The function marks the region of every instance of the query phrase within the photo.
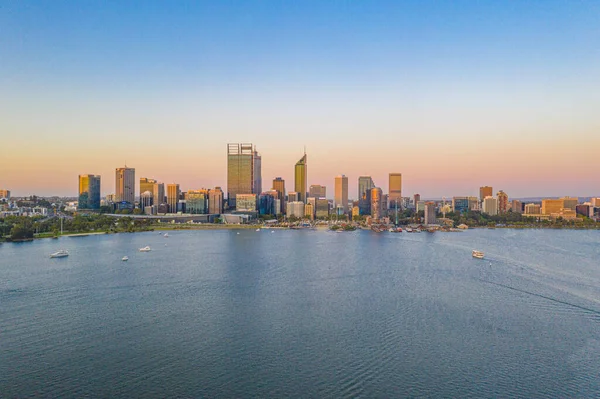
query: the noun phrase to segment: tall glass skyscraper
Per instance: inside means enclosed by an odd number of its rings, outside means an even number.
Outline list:
[[[88,174],[84,175],[79,175],[79,190],[78,209],[100,209],[100,187],[101,177],[98,175],[91,175]]]
[[[251,143],[231,143],[227,145],[227,197],[230,208],[236,207],[236,194],[260,194],[262,189],[261,166],[261,157]]]
[[[115,179],[115,202],[127,202],[131,204],[135,203],[135,168],[130,168],[126,167],[120,168],[116,168]]]
[[[364,197],[366,192],[370,191],[371,189],[375,187],[374,183],[371,177],[369,176],[360,176],[358,179],[358,198],[359,200]]]
[[[295,190],[298,194],[298,201],[306,203],[307,183],[307,157],[306,152],[301,159],[296,163],[295,168]]]

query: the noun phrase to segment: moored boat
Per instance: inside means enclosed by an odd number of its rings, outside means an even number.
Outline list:
[[[151,250],[150,246],[145,246],[147,247],[140,248],[139,251],[140,252],[150,252]]]
[[[67,250],[60,250],[56,252],[51,254],[50,257],[51,258],[60,258],[69,256],[69,254]]]
[[[120,260],[124,261],[128,261],[130,259],[126,256],[125,256]]]
[[[483,259],[484,257],[484,252],[479,251],[475,250],[472,251],[472,256],[475,258],[479,259]]]

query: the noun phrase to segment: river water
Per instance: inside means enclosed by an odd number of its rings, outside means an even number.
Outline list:
[[[167,239],[157,232],[38,240],[32,243],[0,244],[0,397],[193,397],[247,398],[256,397],[465,397],[600,397],[600,231],[479,229],[458,233],[394,233],[267,230],[172,231]],[[63,248],[71,251],[69,258],[49,259],[49,254]],[[472,248],[486,252],[485,261],[471,258]],[[141,254],[138,248],[150,245],[153,251]]]

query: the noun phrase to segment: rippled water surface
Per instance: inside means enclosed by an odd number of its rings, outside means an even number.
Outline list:
[[[364,231],[337,233],[322,231],[223,231],[170,232],[167,239],[156,232],[39,240],[32,243],[0,244],[0,397],[388,397],[425,396],[448,397],[600,397],[600,231],[503,230],[473,230],[462,233],[380,234]],[[72,253],[67,259],[49,259],[49,254],[64,247]],[[471,258],[471,249],[486,251],[486,261]],[[139,253],[137,249],[150,244],[153,252]]]

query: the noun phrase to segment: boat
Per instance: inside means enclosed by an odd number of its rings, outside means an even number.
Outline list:
[[[126,256],[125,256],[120,260],[124,261],[128,261],[130,259]]]
[[[60,250],[56,252],[51,254],[50,257],[51,258],[60,258],[69,256],[69,255],[68,251],[64,250]]]
[[[165,233],[163,236],[163,237],[168,238],[169,237],[168,233]]]
[[[256,229],[256,232],[260,232],[260,229]]]
[[[401,227],[391,227],[388,231],[392,233],[401,233],[403,231]]]
[[[475,258],[479,259],[483,259],[484,257],[484,252],[479,251],[475,250],[472,251],[472,256]]]
[[[142,248],[141,249],[140,247],[139,252],[150,252],[151,250],[152,249],[148,246]]]
[[[413,229],[409,227],[407,227],[406,230],[406,232],[411,233],[413,232]]]

